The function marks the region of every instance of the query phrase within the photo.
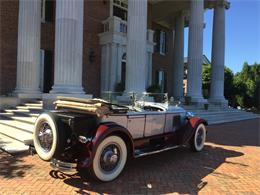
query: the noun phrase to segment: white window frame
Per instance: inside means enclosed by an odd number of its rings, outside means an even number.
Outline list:
[[[46,22],[46,15],[45,17],[46,9],[46,0],[41,0],[41,22],[44,23]]]
[[[128,9],[128,4],[127,0],[113,0],[112,2],[113,6],[115,6],[127,11]]]
[[[126,0],[110,0],[110,15],[112,18],[114,11],[114,6],[115,6],[126,11],[127,14],[128,10],[128,1]],[[116,3],[117,2],[119,3]]]
[[[164,92],[165,78],[165,71],[163,70],[159,70],[158,73],[158,84],[161,88],[161,92]]]

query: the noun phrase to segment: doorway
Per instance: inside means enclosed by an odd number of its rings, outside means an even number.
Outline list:
[[[53,56],[53,52],[50,50],[41,50],[40,59],[41,64],[40,79],[40,88],[43,93],[50,93],[48,92],[52,89],[54,78],[54,73]]]

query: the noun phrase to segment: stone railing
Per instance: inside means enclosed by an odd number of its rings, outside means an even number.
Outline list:
[[[108,18],[102,22],[103,26],[103,33],[109,32],[112,33],[121,33],[126,34],[127,32],[127,21],[121,19],[121,18],[114,16]],[[154,31],[150,29],[147,29],[147,41],[151,42],[152,43],[153,41]]]
[[[114,16],[110,17],[104,21],[102,22],[104,26],[104,32],[119,33],[127,33],[127,21],[125,21],[118,17]]]

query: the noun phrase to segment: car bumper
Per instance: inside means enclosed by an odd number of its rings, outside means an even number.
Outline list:
[[[75,172],[77,167],[77,164],[75,163],[64,162],[56,159],[52,159],[50,164],[51,166],[54,170],[58,170],[64,172]]]

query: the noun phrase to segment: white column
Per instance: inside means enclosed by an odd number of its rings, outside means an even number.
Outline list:
[[[174,44],[173,65],[172,63],[173,69],[173,79],[173,96],[174,98],[179,100],[183,98],[183,86],[184,66],[184,17],[182,14],[178,16],[175,21],[175,33]]]
[[[109,55],[108,52],[108,45],[104,44],[106,45],[102,45],[101,54],[101,96],[103,92],[108,90],[107,86],[106,86],[108,82],[107,73],[107,69],[108,59],[107,59]]]
[[[54,85],[51,93],[63,93],[82,94],[84,93],[82,85],[82,71],[83,49],[83,18],[84,0],[56,0],[56,9],[55,44],[55,66]]]
[[[40,38],[41,16],[41,0],[19,0],[19,15],[18,32],[18,36],[17,67],[17,81],[16,88],[14,92],[19,95],[24,94],[31,94],[27,97],[30,97],[34,98],[34,95],[39,96],[41,92],[39,87],[40,85]]]
[[[110,61],[109,76],[110,76],[109,83],[109,91],[115,91],[115,88],[117,80],[117,69],[118,57],[118,53],[117,44],[115,43],[111,43],[110,56]]]
[[[212,61],[211,59],[212,65],[211,85],[210,92],[210,97],[209,101],[213,103],[222,103],[227,102],[224,97],[224,72],[225,50],[225,7],[223,3],[219,3],[214,9],[213,28],[212,52]]]
[[[197,0],[195,1],[191,1],[190,4],[190,15],[189,32],[188,55],[188,88],[187,95],[192,98],[191,99],[192,102],[204,102],[207,101],[203,99],[202,94],[202,74],[203,52],[203,25],[204,25],[203,21],[204,4],[203,0]]]
[[[117,61],[118,59],[117,64],[117,80],[118,84],[119,82],[123,82],[121,80],[122,67],[122,63],[123,49],[122,47],[124,47],[120,44],[118,44],[118,57]]]
[[[132,91],[140,93],[144,92],[146,83],[145,78],[146,54],[147,20],[147,0],[128,0],[128,19],[127,24],[128,28],[127,37],[127,49],[126,72],[126,92],[130,92]]]
[[[147,54],[146,65],[146,88],[150,86],[151,86],[152,82],[152,55],[154,51],[154,44],[155,46],[154,39],[154,31],[150,29],[148,29],[147,32],[147,49],[146,56]]]

